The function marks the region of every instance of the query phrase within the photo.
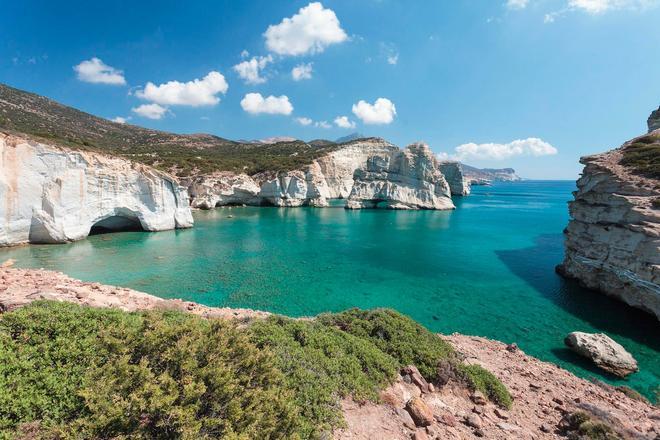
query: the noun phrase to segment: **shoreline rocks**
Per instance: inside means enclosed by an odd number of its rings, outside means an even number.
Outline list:
[[[565,339],[565,344],[575,352],[580,355],[589,359],[600,368],[611,373],[619,377],[624,377],[639,370],[637,362],[630,353],[626,352],[625,348],[603,333],[592,334],[581,332],[571,332]]]
[[[108,229],[141,229],[147,231],[157,231],[191,227],[193,222],[186,191],[173,177],[142,164],[136,164],[124,159],[106,156],[99,154],[65,149],[0,132],[0,216],[6,220],[0,231],[0,247],[26,243],[60,243],[78,240],[87,237],[94,225]]]
[[[653,314],[660,320],[660,205],[660,184],[657,180],[634,173],[622,164],[624,149],[638,140],[634,138],[618,149],[579,159],[585,166],[574,193],[574,200],[569,203],[570,221],[565,231],[565,259],[556,271],[566,277],[575,279],[588,288],[600,291],[632,306]],[[654,134],[660,139],[660,130]]]

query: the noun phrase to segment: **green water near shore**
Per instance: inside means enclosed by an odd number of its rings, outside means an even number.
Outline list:
[[[164,297],[179,297],[214,306],[247,307],[295,316],[352,308],[391,307],[409,315],[436,332],[473,334],[516,343],[527,353],[558,364],[583,377],[595,377],[612,383],[629,385],[649,396],[660,383],[660,324],[650,316],[556,276],[553,267],[563,259],[562,231],[568,220],[566,201],[570,200],[574,182],[533,181],[474,188],[472,196],[457,199],[454,212],[365,210],[349,211],[339,208],[223,208],[195,214],[196,225],[194,229],[155,233],[132,232],[100,235],[73,244],[23,247],[0,251],[0,260],[15,258],[19,267],[58,269],[76,278],[130,287]],[[605,332],[629,350],[639,361],[640,371],[623,381],[603,374],[565,348],[562,340],[569,331]]]

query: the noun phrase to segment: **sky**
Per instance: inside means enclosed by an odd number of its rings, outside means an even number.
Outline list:
[[[660,0],[412,0],[236,1],[115,1],[109,2],[29,0],[16,1],[0,0],[0,81],[108,119],[178,133],[209,133],[230,139],[261,139],[274,136],[290,136],[302,139],[334,139],[354,132],[382,137],[402,147],[416,141],[427,142],[440,158],[456,159],[480,167],[514,167],[522,177],[537,179],[576,179],[582,169],[578,157],[610,149],[646,131],[646,117],[660,105]]]

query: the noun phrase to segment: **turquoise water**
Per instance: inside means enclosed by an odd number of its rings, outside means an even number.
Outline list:
[[[651,317],[604,296],[583,289],[555,275],[554,266],[563,259],[562,232],[568,221],[566,202],[571,198],[574,182],[529,181],[474,188],[472,196],[456,199],[457,208],[454,212],[365,210],[349,211],[339,208],[223,208],[195,214],[196,225],[194,229],[156,233],[133,232],[99,235],[73,244],[23,247],[0,251],[0,260],[15,258],[19,266],[60,270],[76,278],[130,287],[165,297],[179,297],[210,305],[255,308],[294,316],[309,315],[355,307],[389,306],[409,315],[431,329],[442,333],[462,332],[516,343],[529,354],[558,364],[584,377],[595,376],[609,381],[632,386],[648,395],[660,382],[660,325]],[[563,338],[569,331],[605,332],[626,347],[640,362],[641,371],[620,382],[603,375],[563,347]]]

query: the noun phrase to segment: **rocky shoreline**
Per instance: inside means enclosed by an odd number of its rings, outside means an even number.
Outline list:
[[[563,439],[566,416],[580,410],[612,426],[622,438],[655,440],[660,434],[660,409],[644,401],[633,399],[614,387],[581,379],[555,365],[543,362],[525,354],[515,346],[483,338],[455,334],[443,337],[457,350],[468,364],[480,365],[494,373],[507,386],[514,398],[513,407],[509,410],[498,407],[450,380],[445,386],[438,388],[426,386],[411,372],[402,371],[397,381],[381,393],[382,403],[358,402],[345,398],[340,404],[346,421],[346,427],[333,433],[336,439],[460,439],[471,438],[506,439]],[[190,312],[201,316],[244,321],[266,317],[268,313],[245,309],[215,308],[177,299],[167,300],[129,289],[79,281],[58,272],[13,268],[9,262],[0,267],[0,312],[9,311],[37,300],[66,301],[93,307],[115,307],[126,311],[168,309]],[[426,414],[427,419],[410,416],[414,404]]]
[[[650,313],[660,319],[660,209],[660,184],[658,180],[638,173],[622,163],[627,148],[641,144],[648,145],[647,140],[660,139],[660,129],[650,134],[631,140],[618,149],[580,159],[585,166],[581,177],[577,182],[578,189],[574,194],[575,199],[569,203],[571,219],[565,231],[566,252],[564,262],[556,269],[564,276],[577,279],[586,287],[597,290]]]

